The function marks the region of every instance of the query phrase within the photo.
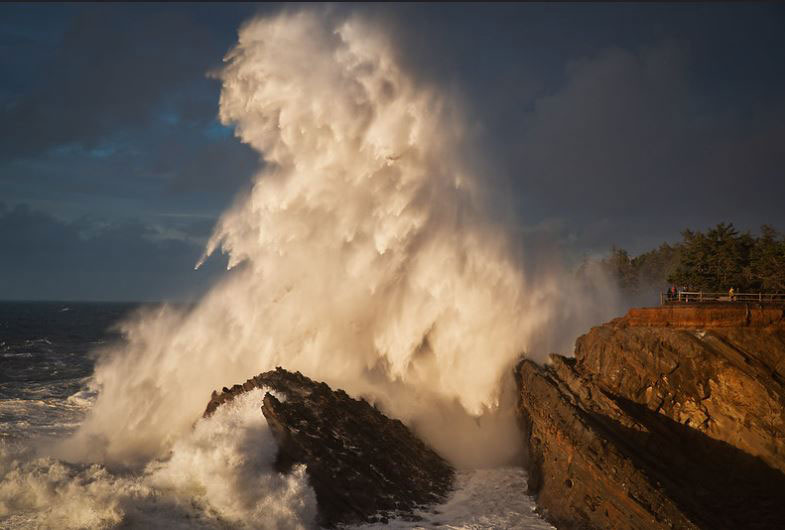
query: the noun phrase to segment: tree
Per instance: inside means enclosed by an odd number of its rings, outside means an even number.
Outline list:
[[[633,266],[637,272],[639,289],[655,292],[659,292],[668,288],[667,278],[673,273],[680,260],[681,251],[679,246],[672,246],[667,243],[663,243],[658,248],[642,254],[632,259]]]
[[[616,278],[621,288],[633,292],[637,292],[638,283],[637,272],[634,268],[631,260],[627,251],[622,248],[612,247],[610,256],[603,261],[603,264],[612,276]]]
[[[739,233],[732,223],[721,223],[704,233],[687,229],[682,232],[682,241],[674,245],[664,243],[657,248],[632,258],[626,250],[614,246],[609,256],[600,263],[615,278],[622,289],[631,294],[642,294],[666,290],[669,283],[705,292],[725,292],[732,287],[738,292],[785,292],[785,237],[769,225],[761,226],[761,235],[755,238],[749,232]]]
[[[780,239],[780,234],[772,227],[764,224],[761,228],[761,236],[756,239],[750,254],[750,264],[748,270],[750,281],[755,283],[761,290],[770,292],[775,291],[785,291],[785,238]]]
[[[755,241],[749,233],[739,234],[732,223],[720,223],[705,234],[686,230],[682,233],[684,239],[680,245],[680,260],[673,273],[668,277],[668,281],[689,287],[696,290],[721,292],[733,287],[737,290],[750,290],[753,286],[750,280],[749,269],[750,253]]]

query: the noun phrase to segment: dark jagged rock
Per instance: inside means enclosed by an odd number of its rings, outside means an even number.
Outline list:
[[[756,311],[742,307],[688,308],[676,314],[660,314],[656,309],[634,310],[625,317],[593,329],[577,341],[574,360],[552,354],[546,367],[524,360],[517,368],[520,396],[520,418],[529,448],[530,472],[529,489],[558,528],[598,528],[635,529],[650,528],[773,529],[785,526],[785,394],[782,383],[785,365],[785,327],[779,310]]]
[[[450,465],[411,433],[400,421],[389,419],[365,401],[352,399],[342,390],[333,391],[324,383],[317,383],[297,372],[292,373],[277,367],[220,393],[214,392],[204,415],[209,416],[222,404],[254,388],[268,389],[285,398],[281,400],[268,391],[264,396],[262,411],[279,446],[277,468],[284,473],[295,463],[305,463],[310,481],[316,493],[319,510],[319,524],[326,526],[376,521],[385,522],[390,515],[411,516],[414,509],[443,500],[453,484],[454,472]]]

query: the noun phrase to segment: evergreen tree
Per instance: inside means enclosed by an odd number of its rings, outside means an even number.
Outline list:
[[[733,287],[738,291],[749,290],[753,287],[749,273],[750,253],[754,245],[754,240],[749,233],[739,234],[732,223],[720,223],[705,234],[688,230],[684,231],[681,245],[680,260],[673,273],[668,277],[669,281],[701,291],[723,292]]]
[[[627,251],[623,249],[613,246],[609,257],[602,264],[608,269],[612,276],[616,278],[621,288],[633,292],[637,292],[638,284],[637,272],[634,268],[631,260]]]
[[[633,266],[637,273],[638,281],[641,290],[646,290],[656,292],[666,290],[669,286],[667,279],[674,271],[680,260],[681,251],[679,246],[672,246],[666,243],[664,243],[658,248],[642,254],[632,259]]]
[[[623,248],[613,247],[609,256],[600,263],[615,278],[622,289],[630,294],[642,294],[666,290],[669,284],[688,287],[693,290],[707,292],[725,292],[732,287],[738,292],[785,292],[785,237],[770,226],[764,224],[759,237],[753,237],[749,232],[739,233],[732,223],[721,223],[704,233],[687,229],[682,232],[682,241],[674,245],[664,243],[658,248],[632,258]]]
[[[756,239],[750,254],[750,264],[748,271],[750,282],[755,284],[760,290],[768,292],[785,292],[785,238],[780,239],[780,235],[772,226],[764,225],[761,229],[761,236]]]

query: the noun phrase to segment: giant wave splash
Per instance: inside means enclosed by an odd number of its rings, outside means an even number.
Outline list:
[[[390,416],[400,418],[458,467],[474,468],[508,463],[517,457],[520,441],[510,403],[510,368],[518,357],[536,345],[558,346],[575,337],[565,321],[580,327],[606,316],[566,293],[584,288],[556,268],[530,276],[525,272],[523,248],[505,227],[493,222],[482,182],[465,161],[466,129],[450,97],[404,72],[389,37],[375,25],[358,17],[342,18],[309,10],[253,20],[241,27],[238,43],[216,75],[221,81],[220,120],[235,127],[237,137],[258,151],[264,162],[250,189],[221,217],[202,260],[219,250],[228,254],[231,272],[188,311],[162,305],[122,324],[126,342],[101,356],[92,379],[101,391],[87,418],[74,435],[50,450],[52,455],[68,461],[143,469],[147,488],[159,462],[182,462],[199,450],[193,429],[212,391],[280,365],[374,402]],[[171,487],[194,487],[204,494],[206,478]],[[309,505],[293,513],[312,513]],[[298,488],[297,482],[285,485],[286,491]]]

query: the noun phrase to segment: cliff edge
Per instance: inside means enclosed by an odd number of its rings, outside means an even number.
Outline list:
[[[574,359],[551,354],[546,367],[522,360],[516,372],[520,390],[519,415],[529,449],[530,489],[552,522],[563,528],[781,528],[785,515],[785,315],[782,308],[729,305],[632,309],[626,316],[594,328],[577,340]]]

